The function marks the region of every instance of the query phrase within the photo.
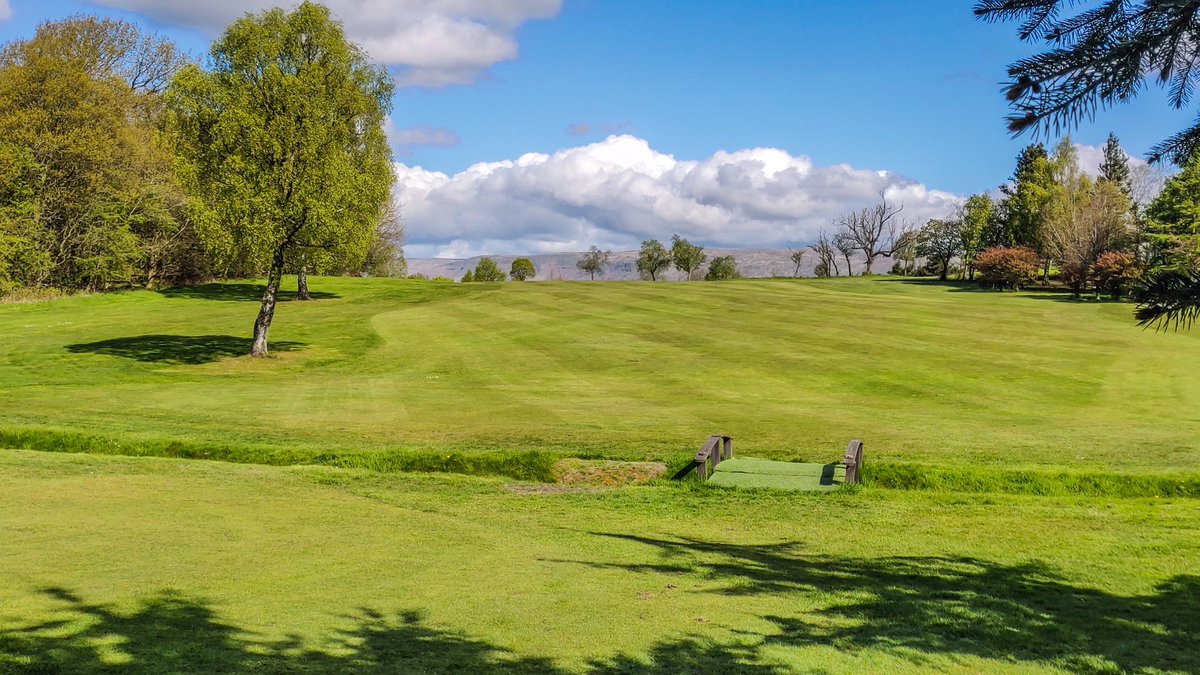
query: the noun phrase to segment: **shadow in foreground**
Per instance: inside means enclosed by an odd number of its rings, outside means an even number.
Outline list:
[[[163,296],[173,298],[193,299],[236,302],[241,301],[261,302],[266,285],[250,283],[210,283],[170,288],[158,291]],[[310,290],[309,294],[311,299],[316,300],[340,298],[337,294],[329,292]],[[296,300],[295,289],[291,291],[280,291],[277,297],[277,302],[286,302]]]
[[[54,588],[41,591],[62,604],[65,619],[0,631],[0,672],[29,673],[276,673],[423,673],[438,674],[547,673],[553,675],[567,673],[545,658],[521,656],[487,642],[424,625],[419,612],[405,612],[393,618],[367,609],[345,618],[351,626],[335,634],[327,644],[313,647],[296,636],[272,641],[222,622],[204,602],[172,591],[158,594],[131,611],[120,611],[105,605],[89,604],[67,590]],[[728,673],[736,675],[773,675],[784,672],[780,668],[750,663],[750,651],[687,638],[653,647],[644,659],[624,656],[589,663],[588,672],[604,675],[623,673],[675,674],[690,673]]]
[[[189,365],[204,364],[224,358],[249,355],[252,339],[225,335],[180,336],[176,335],[141,335],[86,343],[71,344],[66,347],[67,351],[74,353],[93,353],[127,358],[143,362]],[[283,352],[294,351],[303,347],[303,343],[283,341],[271,341],[269,347],[272,352]]]
[[[1200,575],[1176,575],[1145,595],[1118,595],[1074,584],[1040,562],[1010,565],[969,557],[904,557],[864,558],[806,555],[801,544],[734,545],[688,538],[666,539],[623,534],[593,533],[652,546],[661,553],[661,563],[638,565],[586,562],[581,564],[644,574],[649,572],[699,574],[727,584],[717,592],[734,595],[820,592],[838,595],[823,608],[802,616],[766,616],[780,631],[766,642],[786,646],[833,645],[850,649],[881,649],[920,664],[924,656],[945,654],[1042,663],[1073,672],[1159,671],[1200,673]]]

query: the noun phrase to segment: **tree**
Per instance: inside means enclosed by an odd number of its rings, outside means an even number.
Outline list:
[[[918,233],[916,241],[917,253],[936,264],[940,280],[947,281],[950,265],[953,260],[961,254],[962,248],[962,228],[961,221],[952,219],[935,219],[929,221]]]
[[[590,280],[594,281],[596,274],[603,274],[604,269],[608,266],[611,255],[611,251],[602,251],[593,244],[588,252],[583,254],[576,264],[579,269],[589,274]]]
[[[732,279],[736,279],[741,277],[735,258],[731,255],[719,256],[712,259],[705,277],[706,281],[716,281]]]
[[[290,12],[276,9],[238,19],[211,47],[208,70],[189,65],[176,75],[167,96],[184,181],[203,206],[199,222],[202,239],[228,270],[267,272],[267,284],[255,324],[251,356],[265,357],[279,287],[286,265],[328,256],[364,258],[395,179],[383,123],[391,108],[392,81],[385,69],[372,64],[364,52],[345,38],[342,27],[324,6],[306,1]]]
[[[671,265],[672,257],[669,251],[656,238],[642,242],[636,264],[637,268],[644,278],[648,276],[651,281],[656,281],[659,275]]]
[[[464,274],[460,281],[463,283],[471,283],[475,281],[474,270],[468,269]]]
[[[1136,257],[1131,253],[1120,251],[1109,251],[1100,256],[1094,267],[1094,275],[1097,288],[1103,289],[1109,292],[1114,298],[1118,299],[1141,278],[1142,269]]]
[[[1001,186],[1001,190],[1005,197],[1002,205],[1004,225],[1003,241],[993,243],[1000,245],[1029,247],[1043,254],[1045,210],[1056,185],[1053,166],[1049,155],[1041,143],[1025,147],[1018,157],[1014,173],[1008,184]]]
[[[1044,42],[1047,50],[1011,64],[1005,92],[1014,113],[1006,120],[1013,134],[1035,129],[1054,133],[1071,128],[1109,105],[1129,101],[1139,93],[1147,76],[1154,75],[1158,83],[1168,88],[1170,105],[1179,110],[1189,104],[1196,80],[1196,65],[1200,60],[1200,40],[1196,39],[1199,9],[1194,2],[1160,2],[1149,0],[1106,0],[1096,3],[1068,3],[1061,0],[982,0],[975,5],[975,14],[987,21],[1020,20],[1019,37],[1027,42]],[[1200,117],[1193,125],[1155,146],[1149,154],[1152,162],[1166,158],[1182,166],[1200,145]]]
[[[838,276],[839,272],[835,255],[835,250],[830,240],[830,235],[822,228],[818,233],[817,241],[813,247],[818,256],[819,261],[814,268],[814,275],[818,277],[823,277]]]
[[[890,273],[900,275],[911,276],[917,273],[916,261],[919,255],[917,244],[919,232],[910,230],[904,232],[898,237],[893,249],[892,257],[895,262]]]
[[[495,261],[488,257],[482,257],[476,265],[473,276],[473,281],[480,282],[504,282],[507,278],[506,273],[502,271]]]
[[[1115,134],[1110,133],[1103,150],[1104,158],[1099,167],[1100,173],[1099,179],[1110,182],[1118,186],[1128,198],[1132,195],[1132,179],[1129,164],[1129,158],[1123,150]]]
[[[205,274],[205,261],[186,213],[186,198],[172,171],[172,156],[159,140],[158,128],[162,86],[184,60],[172,43],[119,20],[79,16],[40,25],[33,39],[13,41],[0,50],[0,286],[41,285],[98,290],[115,286],[152,285],[197,279]]]
[[[852,267],[852,257],[856,249],[855,241],[852,235],[844,227],[833,234],[831,242],[832,246],[841,256],[845,262],[846,276],[853,276]],[[835,274],[838,270],[835,262]]]
[[[532,261],[528,258],[517,258],[512,262],[509,275],[514,281],[524,281],[537,275],[537,271]]]
[[[1027,247],[992,247],[981,252],[976,258],[976,266],[981,281],[994,287],[1017,290],[1035,278],[1040,259],[1036,252]]]
[[[1146,234],[1149,240],[1151,264],[1170,267],[1181,259],[1200,255],[1200,150],[1183,167],[1181,171],[1166,182],[1163,189],[1145,210]]]
[[[1043,232],[1046,252],[1060,263],[1061,273],[1077,298],[1084,289],[1093,273],[1093,266],[1102,254],[1124,243],[1123,239],[1129,234],[1129,200],[1116,182],[1102,180],[1094,183],[1079,170],[1074,149],[1067,137],[1056,152],[1057,185],[1047,206],[1047,222]]]
[[[793,278],[800,277],[802,265],[806,250],[803,248],[794,251],[790,251],[789,258],[794,265]]]
[[[690,280],[693,272],[701,266],[707,259],[703,247],[691,244],[688,240],[676,234],[672,236],[672,244],[670,252],[672,262],[675,268],[684,274],[685,280]]]
[[[402,244],[405,236],[405,227],[400,207],[394,199],[388,201],[384,208],[358,273],[365,276],[403,278],[407,276],[407,265]],[[337,271],[344,273],[350,273],[354,268],[348,268]]]
[[[879,201],[874,205],[843,216],[840,222],[843,234],[847,239],[847,245],[863,253],[865,260],[864,275],[871,275],[874,259],[879,256],[889,256],[902,227],[897,217],[903,210],[903,204],[895,205],[889,202],[883,190],[879,194]]]
[[[995,238],[997,216],[995,204],[989,195],[984,193],[969,196],[963,204],[960,216],[961,226],[960,249],[964,269],[969,279],[973,280],[975,271],[974,260],[978,253],[985,248],[996,244]]]

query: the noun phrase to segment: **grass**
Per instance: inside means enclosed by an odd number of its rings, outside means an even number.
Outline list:
[[[433,475],[399,476],[324,467],[263,467],[208,462],[9,451],[0,454],[0,531],[7,533],[0,561],[0,672],[413,672],[775,673],[796,670],[838,672],[1197,672],[1200,668],[1200,576],[1200,518],[1194,500],[1115,500],[900,492],[878,489],[849,494],[791,494],[654,485],[599,492],[527,492],[503,479]]]
[[[441,284],[387,280],[313,279],[315,301],[280,305],[269,361],[243,357],[260,289],[247,282],[0,305],[0,449],[0,589],[0,673],[117,672],[424,673],[1143,672],[1200,673],[1200,500],[1200,386],[1184,364],[1200,362],[1196,334],[1154,334],[1133,328],[1128,304],[1073,302],[1058,293],[981,293],[964,286],[884,280],[774,280],[711,284]],[[836,461],[851,437],[867,441],[863,487],[813,494],[668,482],[712,432],[733,435],[738,459]]]
[[[39,434],[97,439],[80,444],[203,449],[223,458],[343,456],[383,453],[430,455],[543,452],[563,456],[673,462],[692,453],[711,432],[734,435],[740,455],[821,462],[835,461],[851,436],[866,440],[867,463],[991,471],[1089,471],[1101,474],[1172,477],[1200,475],[1200,384],[1182,364],[1200,361],[1200,342],[1194,334],[1157,334],[1133,328],[1127,304],[1073,302],[1059,294],[972,293],[967,287],[886,280],[779,280],[710,284],[546,284],[462,285],[383,280],[314,279],[317,301],[282,303],[272,332],[277,358],[264,362],[243,357],[259,289],[251,283],[229,283],[164,292],[131,292],[0,306],[0,427],[9,446]]]

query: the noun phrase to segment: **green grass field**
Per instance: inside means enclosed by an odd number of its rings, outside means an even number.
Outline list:
[[[273,329],[274,359],[245,358],[259,290],[248,282],[0,305],[0,449],[0,503],[0,673],[161,672],[641,673],[928,672],[1200,673],[1200,413],[1200,333],[1158,334],[1134,328],[1129,304],[1071,301],[1056,293],[986,293],[959,286],[887,279],[787,280],[684,284],[568,283],[461,285],[386,280],[314,279],[315,301],[282,303]],[[617,488],[550,483],[555,458],[654,460],[680,467],[712,432],[731,434],[739,457],[833,462],[853,436],[866,441],[866,484],[858,489],[806,494],[663,482]]]
[[[462,451],[521,450],[659,460],[688,455],[711,433],[732,434],[741,453],[780,459],[835,460],[852,436],[865,439],[868,459],[957,466],[1056,467],[1147,473],[1200,472],[1200,384],[1188,364],[1200,363],[1200,335],[1147,333],[1134,327],[1126,304],[1068,302],[1059,294],[1003,294],[895,280],[758,281],[718,284],[547,283],[467,286],[390,280],[318,279],[313,285],[325,298],[281,305],[272,334],[277,358],[264,362],[241,358],[257,307],[257,288],[237,283],[163,293],[133,292],[0,307],[0,431],[51,429],[124,439],[206,442],[272,451],[425,449]]]

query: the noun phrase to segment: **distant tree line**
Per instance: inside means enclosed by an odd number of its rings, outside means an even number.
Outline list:
[[[247,15],[232,24],[213,44],[204,64],[192,63],[171,42],[123,20],[78,16],[40,25],[32,38],[15,40],[0,47],[0,295],[31,289],[98,290],[179,285],[217,278],[267,277],[267,286],[255,328],[254,355],[266,355],[267,336],[282,275],[297,274],[300,299],[307,299],[307,273],[403,276],[403,222],[391,194],[395,176],[382,122],[391,109],[392,78],[345,38],[341,26],[322,5],[306,1],[290,12],[278,9]]]

